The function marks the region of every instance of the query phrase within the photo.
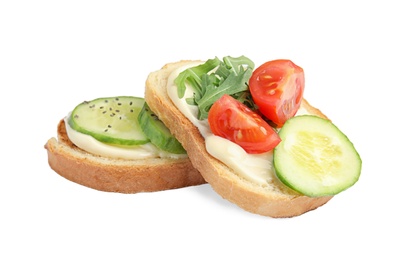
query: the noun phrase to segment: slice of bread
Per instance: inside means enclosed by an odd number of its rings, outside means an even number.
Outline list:
[[[171,131],[174,135],[182,144],[187,151],[189,157],[194,167],[199,170],[204,178],[219,195],[245,210],[256,214],[273,217],[291,217],[299,215],[322,206],[332,198],[331,196],[313,198],[302,195],[288,188],[277,179],[273,184],[266,187],[253,183],[239,176],[235,172],[220,161],[211,156],[206,150],[204,139],[197,128],[179,111],[167,94],[167,88],[168,78],[172,71],[182,66],[186,65],[192,61],[186,60],[167,64],[160,70],[150,73],[146,81],[145,95],[145,99],[152,110]],[[320,111],[312,106],[305,100],[303,100],[302,107],[312,114],[325,117]]]
[[[111,192],[128,193],[149,192],[180,188],[188,186],[198,185],[206,182],[200,174],[192,165],[188,158],[180,159],[171,159],[157,158],[137,160],[130,160],[107,158],[91,154],[75,146],[68,138],[65,125],[63,118],[58,124],[57,137],[50,138],[45,145],[48,156],[48,162],[51,168],[60,175],[71,181],[97,190]]]

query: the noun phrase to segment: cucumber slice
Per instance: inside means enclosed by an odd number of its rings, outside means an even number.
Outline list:
[[[78,105],[72,112],[68,122],[73,129],[79,132],[89,135],[102,142],[107,143],[121,145],[138,145],[148,143],[149,140],[142,130],[137,119],[145,100],[142,98],[127,96],[121,96],[117,97],[100,98],[90,101],[86,101]]]
[[[335,195],[350,187],[358,181],[360,175],[362,162],[358,153],[348,138],[330,121],[316,116],[308,115],[294,117],[288,120],[283,126],[279,133],[282,140],[280,144],[274,149],[273,163],[277,176],[282,182],[291,188],[305,195],[312,197]]]
[[[145,134],[150,140],[151,142],[159,148],[165,151],[176,154],[185,154],[186,152],[180,142],[173,136],[168,128],[164,124],[152,111],[149,107],[147,103],[145,103],[138,117],[138,121]]]

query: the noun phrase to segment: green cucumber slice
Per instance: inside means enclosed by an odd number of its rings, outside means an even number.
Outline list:
[[[86,101],[76,106],[68,120],[69,125],[76,131],[89,135],[102,142],[111,144],[124,145],[138,145],[148,143],[149,140],[142,130],[137,119],[145,100],[142,98],[127,96],[119,96],[117,97],[112,97],[100,98],[90,101]]]
[[[138,117],[138,121],[146,136],[149,138],[151,142],[159,148],[165,151],[176,154],[185,154],[186,152],[180,142],[173,136],[168,128],[164,124],[152,111],[149,107],[147,103],[145,103]]]
[[[291,188],[307,196],[314,197],[335,195],[354,185],[358,180],[360,175],[362,162],[358,153],[346,135],[341,132],[331,121],[312,115],[295,116],[288,120],[280,130],[279,135],[282,140],[278,146],[274,149],[273,164],[278,178],[285,184]]]

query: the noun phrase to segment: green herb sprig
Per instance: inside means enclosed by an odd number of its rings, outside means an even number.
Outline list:
[[[226,94],[230,95],[254,109],[254,104],[249,93],[248,86],[248,81],[252,74],[254,67],[254,63],[248,58],[244,56],[237,57],[225,56],[222,61],[216,57],[208,60],[202,64],[185,70],[179,74],[175,81],[178,91],[179,99],[184,96],[186,89],[186,83],[193,87],[194,97],[185,99],[189,104],[198,106],[199,110],[197,119],[202,120],[208,118],[208,113],[211,107],[222,95]]]

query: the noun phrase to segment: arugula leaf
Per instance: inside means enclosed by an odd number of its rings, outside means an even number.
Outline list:
[[[239,92],[232,95],[233,99],[234,98],[248,107],[254,111],[258,109],[258,107],[255,103],[250,93],[251,92],[247,90],[245,91]]]
[[[194,92],[200,92],[201,90],[201,75],[205,74],[212,70],[216,67],[222,62],[216,57],[217,58],[207,60],[204,64],[199,65],[195,67],[189,68],[179,74],[177,78],[175,79],[175,83],[178,88],[178,97],[181,98],[183,97],[186,90],[186,87],[185,82],[186,82],[192,86],[194,90]]]
[[[236,57],[238,58],[233,58],[229,56],[227,56],[223,58],[224,63],[236,73],[234,74],[238,74],[238,71],[244,66],[242,65],[246,65],[252,69],[254,69],[254,63],[248,58],[244,56]]]
[[[175,79],[175,83],[178,89],[178,94],[179,98],[183,97],[186,90],[186,84],[188,84],[194,89],[194,97],[186,100],[189,105],[197,105],[199,109],[198,118],[200,120],[206,119],[209,111],[214,102],[218,100],[222,95],[227,94],[252,107],[254,107],[254,103],[249,94],[247,83],[252,74],[254,68],[254,64],[251,60],[244,56],[242,56],[235,58],[229,56],[225,56],[222,61],[217,58],[207,60],[204,64],[185,70]]]

